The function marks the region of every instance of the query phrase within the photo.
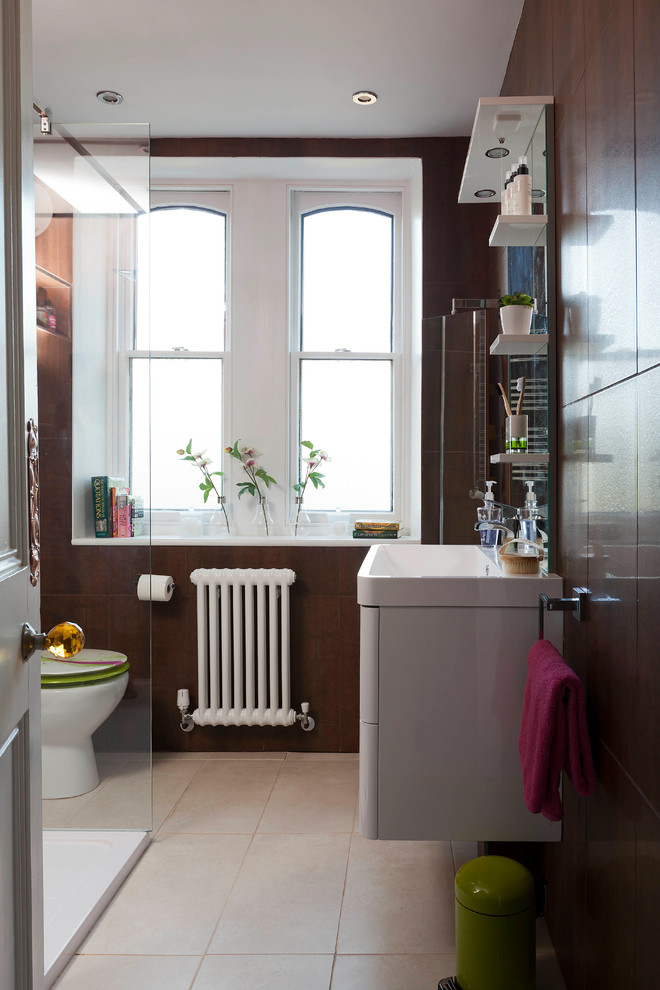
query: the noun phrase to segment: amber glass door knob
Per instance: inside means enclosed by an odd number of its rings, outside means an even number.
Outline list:
[[[28,660],[35,651],[45,649],[58,659],[65,659],[75,656],[83,649],[85,642],[85,636],[81,627],[70,621],[64,621],[54,626],[48,633],[38,633],[27,623],[23,624],[22,639],[22,656],[24,661]]]

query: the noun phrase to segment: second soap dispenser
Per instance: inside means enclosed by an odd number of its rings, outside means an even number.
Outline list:
[[[527,489],[525,497],[525,505],[517,510],[517,515],[520,527],[520,534],[522,538],[536,545],[538,541],[538,531],[537,522],[540,517],[537,504],[536,494],[533,489],[534,481],[525,482]],[[531,554],[535,553],[534,548],[528,545],[521,544],[518,552]]]

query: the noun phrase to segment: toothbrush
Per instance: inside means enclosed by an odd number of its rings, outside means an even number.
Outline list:
[[[522,377],[517,380],[517,388],[520,393],[517,405],[516,411],[516,415],[520,415],[521,413],[525,389],[525,377]]]
[[[503,399],[507,416],[511,416],[512,414],[510,406],[508,399],[501,382],[498,382],[498,386],[501,392]]]

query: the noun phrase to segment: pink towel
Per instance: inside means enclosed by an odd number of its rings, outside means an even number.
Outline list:
[[[551,821],[561,821],[563,813],[559,790],[562,769],[566,771],[578,793],[585,796],[594,792],[595,777],[586,717],[583,686],[580,680],[549,641],[540,639],[530,650],[519,741],[519,751],[523,775],[523,790],[525,803],[530,812],[542,814]]]

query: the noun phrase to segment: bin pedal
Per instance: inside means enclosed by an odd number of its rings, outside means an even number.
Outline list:
[[[456,978],[454,977],[449,977],[443,979],[439,981],[438,986],[438,990],[462,990]]]

